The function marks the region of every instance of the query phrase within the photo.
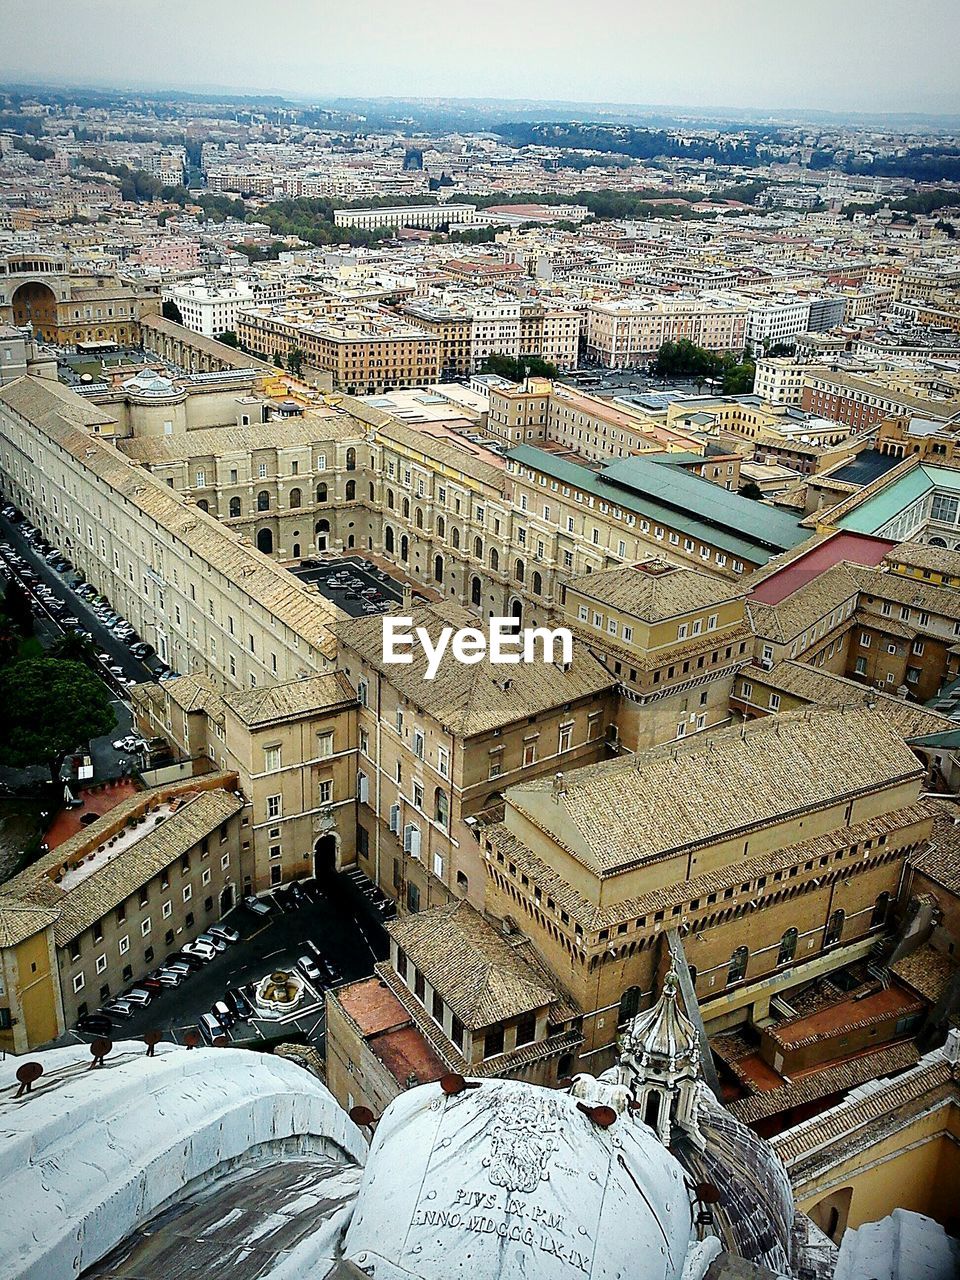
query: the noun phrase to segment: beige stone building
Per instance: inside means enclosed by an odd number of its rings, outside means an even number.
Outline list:
[[[285,881],[340,868],[356,859],[356,698],[343,676],[332,674],[226,694],[209,677],[191,676],[137,687],[133,697],[139,726],[145,734],[160,735],[175,744],[185,771],[202,774],[211,769],[234,772],[248,804],[243,830],[243,893],[251,893]]]
[[[634,751],[724,725],[729,716],[729,703],[736,673],[753,659],[753,638],[745,618],[744,593],[728,580],[652,557],[640,562],[571,577],[560,588],[561,618],[603,662],[617,680],[620,703],[617,714],[616,737],[618,745]]]
[[[0,902],[0,1049],[20,1054],[48,1041],[155,967],[167,952],[177,949],[222,917],[238,900],[245,862],[241,833],[245,803],[233,774],[211,773],[204,777],[157,787],[133,795],[4,884]]]
[[[665,935],[673,929],[684,947],[704,1021],[711,1032],[766,1017],[772,997],[868,954],[884,922],[907,856],[922,846],[931,828],[930,810],[919,800],[925,771],[886,717],[865,707],[845,706],[771,717],[552,778],[521,783],[505,792],[505,818],[482,829],[489,913],[514,919],[584,1013],[582,1063],[605,1067],[613,1054],[618,1023],[632,1015],[656,987]]]
[[[481,855],[474,831],[477,815],[500,806],[504,788],[521,778],[604,758],[615,707],[614,680],[584,646],[576,645],[570,665],[557,660],[495,667],[486,662],[464,667],[448,648],[433,679],[424,679],[426,660],[422,648],[411,650],[412,664],[385,663],[381,618],[359,618],[338,626],[339,667],[359,699],[357,738],[357,849],[360,866],[390,896],[411,912],[461,896],[482,907],[485,889]],[[442,626],[475,626],[477,618],[458,605],[446,604],[413,609],[413,627],[424,627],[435,642]]]

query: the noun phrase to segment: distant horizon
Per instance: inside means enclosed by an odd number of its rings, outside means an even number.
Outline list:
[[[960,6],[953,0],[852,0],[806,0],[802,6],[772,6],[765,0],[748,0],[734,10],[713,0],[613,0],[600,18],[579,0],[489,0],[481,12],[467,0],[421,0],[412,11],[382,0],[351,8],[326,0],[275,0],[267,11],[255,0],[164,0],[164,4],[129,4],[128,0],[3,0],[4,80],[96,89],[127,83],[147,92],[239,93],[317,102],[355,98],[434,101],[515,101],[552,102],[697,112],[784,114],[827,112],[837,116],[960,117],[960,86],[956,51],[960,46]],[[213,70],[237,89],[210,81]]]
[[[756,123],[758,117],[768,118],[772,123],[788,123],[790,119],[827,119],[839,124],[861,120],[924,121],[960,124],[960,108],[948,111],[921,110],[841,109],[780,104],[762,107],[728,103],[643,102],[639,101],[492,95],[457,95],[402,93],[380,94],[348,93],[310,94],[277,88],[253,90],[236,85],[196,82],[126,81],[27,76],[21,71],[8,73],[0,66],[0,91],[100,92],[162,99],[166,95],[243,102],[279,102],[294,108],[314,107],[322,109],[341,104],[453,105],[516,108],[589,108],[606,114],[661,115],[701,119],[723,116],[727,123]]]

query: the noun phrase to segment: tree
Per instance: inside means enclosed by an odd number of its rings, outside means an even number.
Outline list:
[[[53,658],[77,661],[84,661],[95,653],[93,644],[77,631],[65,631],[54,640],[48,651],[48,655]]]
[[[239,340],[235,331],[231,330],[226,330],[216,335],[218,341],[233,348],[239,348]]]
[[[739,490],[740,496],[753,500],[760,500],[763,496],[762,491],[754,480],[747,480]]]
[[[16,631],[21,637],[31,635],[33,631],[33,617],[31,600],[29,595],[19,581],[13,579],[5,585],[3,604],[3,608],[12,630]]]
[[[0,746],[0,764],[17,769],[46,762],[54,783],[58,782],[65,755],[114,729],[116,719],[106,688],[86,666],[78,662],[47,657],[16,663],[0,671],[0,721],[5,726]]]
[[[755,364],[751,360],[729,364],[724,368],[722,390],[727,395],[749,394],[753,390],[756,368]]]
[[[553,379],[557,377],[558,371],[556,366],[535,355],[524,355],[516,358],[500,353],[493,353],[484,359],[480,372],[491,373],[521,383],[526,376]]]
[[[305,354],[299,347],[291,347],[287,356],[287,368],[289,372],[299,379],[302,376]]]

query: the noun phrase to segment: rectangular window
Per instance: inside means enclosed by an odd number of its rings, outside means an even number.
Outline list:
[[[264,768],[265,772],[275,772],[281,769],[281,746],[273,746],[264,749]]]
[[[188,884],[184,886],[182,893],[183,901],[185,902],[189,901],[192,897],[192,886]]]
[[[331,804],[333,796],[333,784],[331,779],[320,780],[318,787],[318,798],[320,805]]]
[[[443,747],[438,747],[438,772],[445,778],[449,776],[449,762],[450,758],[448,749]]]
[[[118,950],[120,955],[126,955],[129,951],[129,937],[125,935],[118,940]]]
[[[267,819],[274,819],[280,818],[282,814],[282,798],[280,794],[267,796]]]
[[[79,973],[73,977],[73,990],[75,994],[82,990],[85,984],[85,978],[83,973]]]

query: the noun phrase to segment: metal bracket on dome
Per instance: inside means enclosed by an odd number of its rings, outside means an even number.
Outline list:
[[[698,1031],[702,1074],[706,1083],[718,1100],[722,1101],[720,1084],[699,1006],[693,985],[682,941],[676,928],[671,926],[666,933],[668,947],[678,979],[686,1014]]]

